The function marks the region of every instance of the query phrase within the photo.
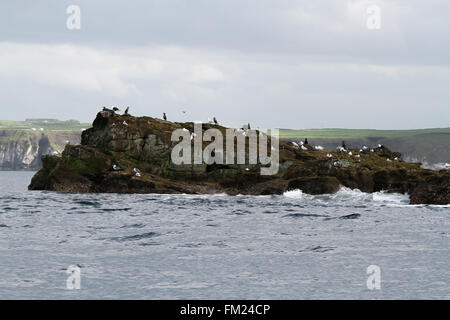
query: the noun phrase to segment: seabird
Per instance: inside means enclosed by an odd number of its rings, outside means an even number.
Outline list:
[[[350,155],[352,155],[352,152],[350,151],[347,153]]]
[[[250,123],[248,123],[247,128],[249,131],[251,128]]]
[[[304,143],[306,146],[308,144],[308,140],[309,139],[305,138]]]
[[[129,107],[128,105],[124,113],[126,115],[128,115]]]
[[[215,125],[216,124],[217,126],[218,123],[215,117],[213,117],[213,121]]]
[[[309,150],[307,148],[302,145],[301,148],[303,150]]]
[[[140,177],[141,176],[139,172],[136,172],[135,175],[136,177]]]
[[[295,147],[299,147],[299,145],[295,142],[291,142]]]
[[[140,170],[136,168],[135,168],[132,170],[136,173],[140,173]]]
[[[112,109],[112,110],[116,112],[116,111],[120,111],[119,108],[118,108],[114,106]]]
[[[342,148],[346,149],[346,146],[345,141],[342,141],[342,146],[341,144]]]
[[[319,145],[320,146],[315,146],[315,149],[318,150],[324,150],[324,148],[323,147]]]
[[[167,121],[167,117],[165,111],[163,114],[163,118],[166,122]]]
[[[387,160],[388,162],[392,162],[392,159],[391,161],[388,157]]]
[[[330,158],[332,157],[332,154],[328,153],[326,156]]]
[[[123,121],[123,125],[128,126],[127,122],[125,121]]]
[[[117,171],[122,169],[118,166],[114,164],[113,166],[113,170]]]

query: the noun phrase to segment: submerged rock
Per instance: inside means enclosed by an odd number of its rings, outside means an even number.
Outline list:
[[[175,123],[149,117],[134,117],[130,115],[119,115],[107,110],[98,113],[91,129],[83,131],[80,145],[67,145],[61,156],[46,155],[42,157],[43,168],[34,175],[29,190],[50,190],[64,192],[164,193],[218,193],[259,195],[264,194],[281,194],[287,190],[298,189],[311,194],[334,193],[342,186],[359,189],[365,192],[374,192],[382,190],[411,194],[411,203],[427,203],[446,204],[450,203],[448,172],[437,172],[420,168],[420,163],[410,163],[402,161],[399,153],[392,152],[384,146],[370,150],[351,150],[331,152],[308,148],[303,149],[288,142],[279,141],[279,169],[276,175],[260,175],[261,164],[248,164],[248,154],[244,164],[187,164],[175,165],[171,159],[172,150],[178,142],[171,141],[172,132],[176,129],[194,132],[194,123]],[[203,124],[203,131],[212,128],[218,129],[226,137],[226,128],[215,124]],[[242,131],[246,144],[247,152],[249,137]],[[211,142],[201,142],[203,150]],[[196,136],[191,134],[192,145]]]

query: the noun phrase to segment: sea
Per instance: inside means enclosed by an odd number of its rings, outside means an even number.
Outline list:
[[[334,195],[311,196],[297,190],[274,196],[258,196],[139,194],[70,194],[42,191],[28,191],[27,186],[35,172],[0,172],[0,299],[450,299],[450,206],[409,205],[408,195],[380,193],[369,194],[344,188]]]

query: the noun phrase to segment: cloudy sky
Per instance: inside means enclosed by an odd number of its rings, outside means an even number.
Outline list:
[[[204,120],[216,116],[220,122],[234,126],[249,122],[255,127],[310,128],[336,127],[390,129],[450,127],[450,0],[388,0],[384,1],[348,0],[310,1],[282,0],[56,0],[16,0],[0,2],[0,91],[1,119],[18,120],[35,117],[75,119],[90,123],[101,106],[130,105],[132,114],[159,116],[165,111],[173,121]],[[78,5],[81,11],[81,29],[69,30],[66,25],[69,15],[65,10],[71,5]],[[377,5],[380,9],[380,29],[372,30],[367,27],[367,7]]]

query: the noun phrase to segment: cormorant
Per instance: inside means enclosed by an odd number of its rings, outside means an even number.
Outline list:
[[[114,106],[112,109],[112,110],[116,112],[116,111],[120,111],[119,108],[118,108]]]
[[[166,113],[163,113],[163,118],[166,122],[167,120],[167,118]]]
[[[250,124],[249,122],[247,127],[249,127],[246,129],[250,130],[251,129]]]
[[[217,126],[218,122],[214,116],[213,119],[214,124],[216,124]]]
[[[342,141],[342,148],[346,149],[346,146],[345,141]]]
[[[308,140],[309,139],[305,138],[304,143],[306,146],[308,144]]]
[[[125,111],[124,114],[127,115],[128,115],[129,107],[130,106],[128,106]]]

